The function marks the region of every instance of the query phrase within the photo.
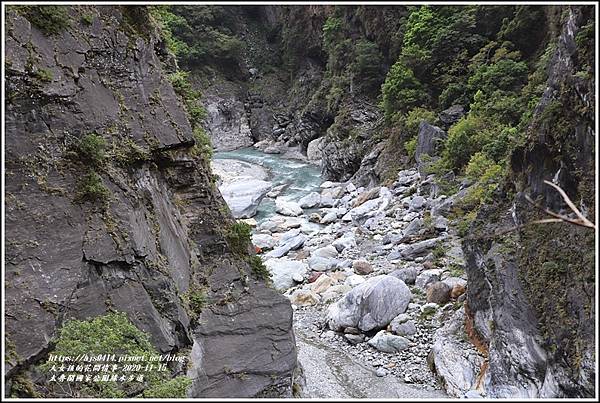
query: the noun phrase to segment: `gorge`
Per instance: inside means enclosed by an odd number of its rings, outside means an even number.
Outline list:
[[[14,5],[6,8],[5,71],[5,397],[213,398],[217,397],[382,398],[578,398],[595,396],[595,319],[596,314],[595,231],[581,217],[596,223],[595,174],[595,8],[590,5],[238,5]],[[147,374],[141,382],[52,382],[49,355],[117,354],[177,356],[166,372]]]

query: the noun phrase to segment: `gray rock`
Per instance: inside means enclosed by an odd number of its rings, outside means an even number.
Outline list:
[[[439,113],[438,117],[440,121],[446,130],[451,126],[458,121],[465,115],[465,111],[463,105],[453,105]]]
[[[299,216],[303,214],[302,208],[296,202],[281,200],[283,199],[279,198],[275,200],[276,212],[285,216]]]
[[[440,128],[432,125],[424,121],[420,122],[417,140],[417,145],[415,153],[415,159],[417,162],[418,170],[422,177],[425,175],[424,168],[429,165],[431,161],[436,159],[441,145],[447,136],[446,132]],[[428,155],[427,160],[422,156]]]
[[[304,277],[308,271],[308,266],[302,262],[285,258],[279,259],[270,259],[265,261],[265,265],[272,275],[273,286],[278,290],[283,291],[293,286],[295,282],[293,277],[297,275]]]
[[[335,240],[332,244],[338,251],[338,252],[342,252],[342,250],[355,248],[357,247],[356,238],[351,234],[349,235],[345,235]]]
[[[344,337],[350,344],[355,345],[364,342],[365,336],[362,334],[344,334]]]
[[[380,367],[376,370],[376,376],[379,377],[385,377],[387,375],[387,371],[384,368]]]
[[[320,194],[316,192],[312,192],[298,200],[298,203],[301,208],[306,209],[313,208],[319,206],[321,198]]]
[[[460,307],[445,324],[444,326],[436,331],[433,337],[434,343],[432,347],[429,359],[438,376],[443,380],[447,392],[450,396],[459,397],[471,390],[476,389],[477,379],[484,360],[469,344],[464,342],[464,308]]]
[[[432,238],[434,239],[429,239],[414,243],[403,248],[401,252],[402,257],[409,259],[413,259],[419,256],[423,255],[430,249],[434,248],[440,240],[439,238]]]
[[[416,286],[422,289],[426,289],[428,285],[432,283],[440,280],[441,270],[437,269],[428,269],[430,270],[425,270],[420,273],[417,277],[415,281]]]
[[[415,284],[416,279],[418,275],[418,270],[414,267],[408,267],[400,269],[394,271],[390,273],[390,275],[396,277],[405,282],[405,283],[410,285]]]
[[[333,246],[332,245],[328,245],[326,246],[315,250],[310,254],[313,256],[317,256],[327,258],[333,258],[337,257],[338,253],[337,249]]]
[[[313,256],[306,260],[311,270],[322,272],[322,271],[326,271],[333,270],[338,262],[337,259],[328,258],[319,256]]]
[[[353,261],[352,267],[355,273],[360,275],[364,275],[369,274],[373,272],[373,268],[371,264],[368,261],[364,260],[357,260]]]
[[[448,219],[442,216],[437,216],[434,220],[434,228],[439,231],[446,231],[448,228]]]
[[[326,208],[334,207],[336,204],[335,200],[330,196],[322,196],[321,194],[320,199],[319,207]]]
[[[410,200],[409,205],[409,211],[419,211],[425,206],[426,200],[424,197],[420,196],[415,196]]]
[[[370,278],[364,283],[357,286],[340,300],[329,307],[326,320],[330,328],[337,331],[349,326],[358,328],[365,331],[386,327],[392,319],[405,311],[412,296],[407,286],[400,280],[391,276],[383,275]]]
[[[278,258],[288,254],[289,251],[294,250],[301,248],[307,239],[307,235],[301,234],[298,230],[294,230],[296,231],[293,235],[286,237],[282,237],[278,245],[271,251],[264,256],[270,258]]]
[[[308,143],[306,154],[309,161],[313,162],[318,161],[322,158],[322,145],[325,137],[321,137],[313,140]]]
[[[380,351],[388,353],[396,353],[404,350],[408,348],[410,344],[409,340],[401,336],[392,335],[384,330],[381,330],[373,337],[366,343]]]
[[[400,336],[410,336],[414,335],[417,331],[415,324],[413,321],[407,321],[407,322],[395,324],[394,326],[394,322],[392,322],[391,327],[392,332]]]
[[[332,223],[336,221],[338,217],[337,211],[335,209],[334,211],[330,211],[325,214],[320,221],[321,224],[328,224]]]
[[[234,182],[222,185],[219,189],[226,202],[235,218],[249,218],[254,216],[261,201],[271,188],[271,183],[266,181],[250,179]]]
[[[252,244],[262,249],[271,249],[277,244],[277,240],[272,236],[267,234],[253,234],[252,237]]]

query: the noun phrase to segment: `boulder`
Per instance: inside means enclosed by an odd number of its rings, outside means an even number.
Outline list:
[[[357,246],[356,239],[354,235],[350,233],[350,234],[345,235],[335,240],[332,244],[338,251],[338,252],[342,252],[343,250],[348,249],[354,248]]]
[[[252,237],[252,244],[264,250],[265,249],[272,249],[277,244],[277,240],[272,236],[267,234],[253,234]]]
[[[256,214],[259,204],[271,188],[272,184],[267,181],[252,179],[246,179],[242,181],[237,181],[230,183],[226,183],[219,187],[220,192],[231,211],[234,218],[248,218],[252,217]]]
[[[441,123],[446,130],[450,128],[453,124],[457,122],[465,115],[465,111],[463,105],[453,105],[438,114],[438,118]]]
[[[418,275],[418,271],[417,268],[413,267],[407,267],[405,268],[399,269],[394,271],[390,273],[390,275],[398,278],[406,283],[411,285],[414,284]]]
[[[426,200],[424,197],[420,196],[415,196],[410,200],[409,205],[409,212],[415,211],[419,211],[425,206]]]
[[[307,158],[309,161],[314,162],[320,160],[322,157],[322,145],[324,138],[322,137],[313,140],[309,142],[307,148],[306,152]]]
[[[371,264],[365,260],[354,260],[352,266],[353,269],[356,274],[364,275],[369,274],[373,272],[373,268]]]
[[[337,257],[338,253],[337,249],[332,245],[327,245],[327,246],[319,248],[315,250],[310,254],[313,256],[317,256],[327,258],[333,258]]]
[[[409,348],[410,344],[409,340],[401,336],[392,335],[384,330],[381,330],[371,339],[366,343],[380,351],[388,353],[396,353]]]
[[[313,256],[306,260],[311,270],[321,272],[331,270],[335,267],[338,261],[337,259],[330,258],[319,256]]]
[[[344,284],[334,285],[330,287],[322,294],[322,301],[325,303],[332,302],[337,300],[346,293],[353,289],[349,286]]]
[[[314,282],[310,285],[310,289],[314,292],[318,294],[322,294],[324,292],[333,285],[337,283],[337,281],[327,275],[322,275]]]
[[[440,280],[441,270],[437,269],[432,269],[428,270],[423,270],[417,277],[415,281],[416,286],[422,289],[426,289],[429,284]]]
[[[391,320],[399,314],[405,311],[412,297],[411,292],[403,281],[391,276],[383,275],[371,278],[354,288],[341,299],[329,307],[326,320],[330,329],[337,331],[349,326],[358,328],[364,331],[383,328],[388,325]]]
[[[265,262],[266,268],[271,272],[273,284],[276,289],[280,291],[286,290],[295,284],[294,277],[296,275],[304,276],[308,271],[308,266],[303,262],[283,258],[279,259],[270,259]]]
[[[440,128],[432,125],[424,121],[422,121],[419,126],[417,141],[417,145],[415,153],[415,159],[417,163],[418,170],[423,178],[425,175],[425,169],[431,162],[431,161],[436,159],[441,145],[447,136],[446,132]],[[429,157],[424,157],[425,154]]]
[[[337,211],[335,209],[328,212],[321,218],[320,223],[321,224],[328,224],[332,223],[336,221],[338,217]]]
[[[319,206],[321,198],[321,196],[316,192],[311,192],[305,196],[300,199],[299,198],[298,204],[301,208],[306,209],[313,208]]]
[[[293,217],[299,216],[303,214],[303,210],[297,203],[290,201],[286,201],[279,198],[275,201],[276,212],[286,216],[295,216]]]
[[[289,251],[298,249],[303,246],[304,243],[307,239],[307,235],[301,234],[299,230],[291,230],[295,232],[291,235],[282,238],[277,246],[271,251],[264,256],[267,258],[278,258],[286,255]]]
[[[417,330],[414,321],[410,320],[408,315],[405,314],[401,314],[390,323],[389,330],[393,333],[400,336],[411,336],[415,334]]]
[[[316,305],[320,302],[320,298],[317,294],[310,290],[297,289],[293,292],[290,297],[290,302],[295,305],[298,306]]]
[[[430,249],[434,248],[441,239],[436,238],[432,238],[434,239],[429,239],[414,243],[409,245],[405,247],[400,251],[403,258],[412,259],[423,255]]]
[[[452,289],[449,285],[441,281],[437,281],[432,283],[427,287],[426,292],[427,298],[427,302],[433,302],[439,305],[442,305],[450,301],[450,296]]]
[[[359,275],[351,275],[346,278],[345,283],[351,287],[355,287],[365,282],[366,280],[365,278]]]

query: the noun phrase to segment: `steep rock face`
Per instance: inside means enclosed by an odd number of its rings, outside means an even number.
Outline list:
[[[546,208],[566,214],[570,213],[560,195],[542,180],[550,180],[561,186],[577,206],[591,218],[595,200],[594,177],[594,115],[593,76],[577,72],[593,70],[593,44],[577,36],[592,19],[591,9],[572,7],[564,10],[563,29],[550,65],[547,87],[535,111],[528,132],[526,145],[513,153],[511,163],[513,181],[505,185],[494,204],[482,209],[472,227],[473,236],[462,244],[467,258],[469,320],[472,324],[472,337],[488,351],[489,368],[482,373],[485,391],[489,397],[533,397],[594,396],[594,325],[595,305],[594,282],[594,230],[565,223],[534,224],[506,233],[507,229],[548,216],[537,210],[523,198],[528,195]]]
[[[187,375],[195,380],[188,394],[192,397],[291,396],[292,376],[297,364],[290,303],[253,274],[244,254],[234,253],[227,243],[227,227],[233,223],[215,186],[207,160],[190,152],[194,142],[187,114],[164,74],[173,64],[143,8],[108,7],[69,7],[70,27],[54,35],[45,34],[12,9],[7,15],[6,194],[6,340],[9,346],[5,371],[9,384],[15,374],[36,373],[35,366],[43,362],[62,323],[70,318],[87,319],[115,310],[125,312],[138,328],[148,333],[154,346],[162,353],[190,352],[192,366]],[[83,160],[77,144],[91,132],[106,141],[106,158],[100,165]],[[94,171],[109,195],[106,201],[81,199],[87,171]],[[185,294],[198,286],[206,291],[207,303],[198,316],[185,301]],[[82,21],[82,13],[93,16],[90,25]]]

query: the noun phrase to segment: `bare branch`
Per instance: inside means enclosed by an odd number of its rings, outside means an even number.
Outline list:
[[[580,219],[584,225],[584,226],[595,229],[595,224],[588,220],[573,203],[564,191],[564,190],[557,185],[547,180],[544,180],[544,183],[548,184],[557,190],[561,195],[566,203],[571,209]]]

